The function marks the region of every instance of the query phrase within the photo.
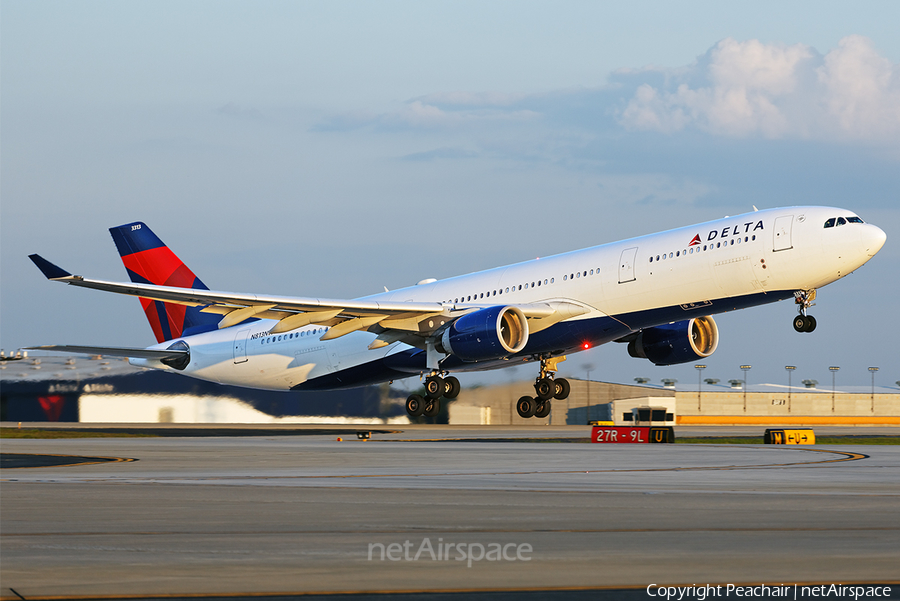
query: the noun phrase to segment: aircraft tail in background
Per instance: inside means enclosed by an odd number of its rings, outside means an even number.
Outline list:
[[[112,228],[109,230],[132,282],[184,288],[208,290],[206,285],[142,222],[135,222]],[[215,329],[220,317],[215,314],[201,313],[201,308],[141,298],[140,301],[158,342],[162,342],[193,333]]]

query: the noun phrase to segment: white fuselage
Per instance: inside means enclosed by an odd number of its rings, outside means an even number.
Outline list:
[[[642,328],[776,301],[793,296],[794,291],[816,289],[845,276],[868,261],[883,245],[886,235],[876,226],[859,222],[825,228],[825,221],[834,218],[856,218],[851,211],[825,207],[792,207],[758,211],[549,257],[419,285],[371,296],[365,300],[439,302],[449,310],[563,301],[582,307],[585,312],[532,335],[524,351],[502,362],[504,366],[540,353],[574,352],[619,338]],[[182,373],[202,379],[236,385],[277,390],[351,387],[420,373],[413,356],[419,350],[398,342],[369,350],[376,334],[360,331],[327,341],[320,340],[327,328],[312,325],[277,335],[267,334],[276,321],[264,319],[184,338],[191,350],[191,362]],[[483,370],[498,367],[498,362],[455,362],[449,371]],[[132,364],[169,369],[158,362],[134,359]],[[151,348],[167,348],[173,340]]]

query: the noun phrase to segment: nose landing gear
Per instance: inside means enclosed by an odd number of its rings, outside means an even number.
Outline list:
[[[814,301],[817,294],[815,289],[807,291],[796,291],[794,294],[796,304],[800,305],[799,314],[793,320],[793,327],[798,332],[811,332],[815,330],[816,326],[816,321],[814,317],[807,314],[807,309],[814,305]]]
[[[559,362],[565,361],[566,357],[562,356],[556,357],[540,356],[541,369],[534,385],[536,399],[526,395],[519,399],[516,404],[517,413],[524,418],[536,417],[541,418],[547,417],[551,410],[551,399],[563,400],[569,396],[570,388],[568,381],[562,378],[556,379],[554,377]]]

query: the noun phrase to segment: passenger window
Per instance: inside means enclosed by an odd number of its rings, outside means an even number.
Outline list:
[[[824,227],[825,228],[829,228],[834,227],[835,223],[835,218],[831,218],[827,220],[826,221]]]
[[[839,217],[837,220],[837,226],[841,226],[846,224],[847,223],[845,219],[843,217]]]

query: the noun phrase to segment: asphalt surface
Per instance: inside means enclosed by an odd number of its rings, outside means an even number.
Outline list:
[[[134,460],[26,469],[4,469],[0,478],[0,597],[9,598],[185,595],[225,596],[278,595],[288,599],[311,593],[383,593],[380,598],[552,598],[634,598],[647,598],[647,585],[751,583],[894,583],[895,595],[900,587],[900,446],[616,445],[483,441],[487,439],[587,437],[588,427],[514,428],[433,426],[388,428],[394,433],[374,433],[368,442],[356,440],[354,427],[346,434],[309,433],[304,436],[245,436],[23,440],[3,439],[3,452]],[[747,435],[744,428],[689,429],[675,435]],[[893,434],[891,429],[841,428],[843,434]]]

